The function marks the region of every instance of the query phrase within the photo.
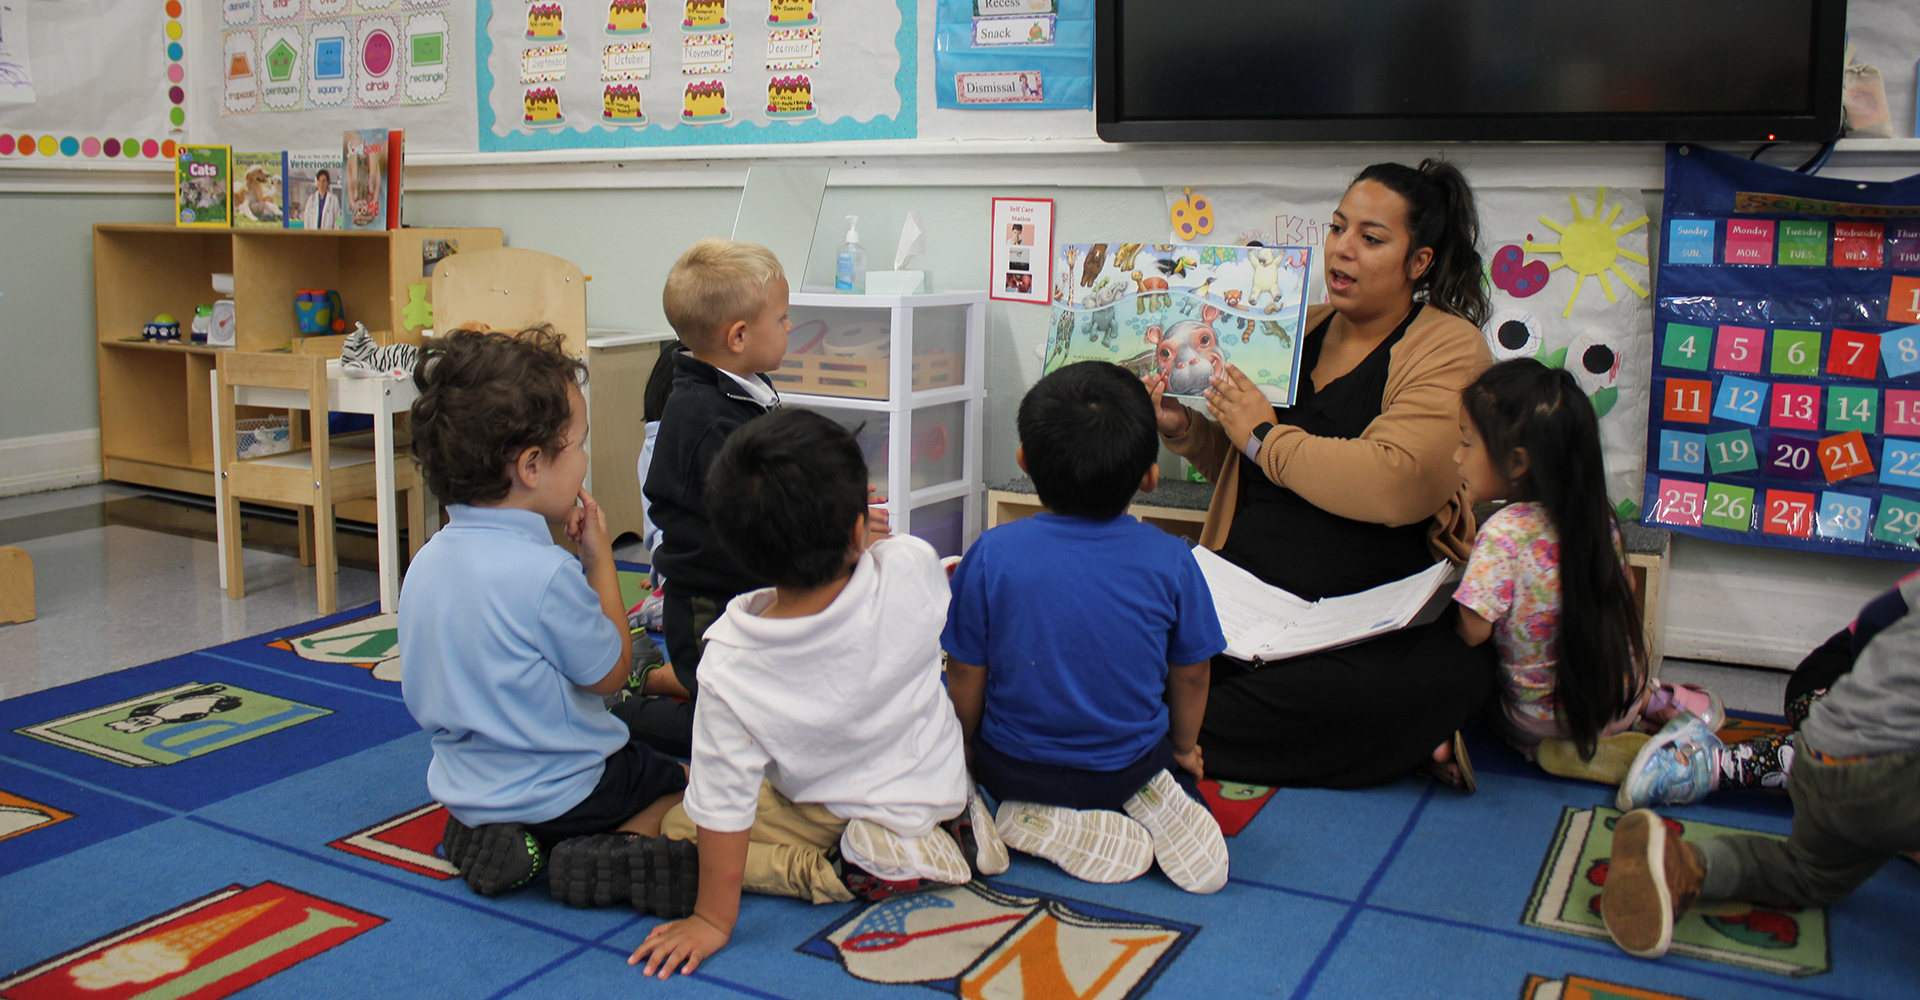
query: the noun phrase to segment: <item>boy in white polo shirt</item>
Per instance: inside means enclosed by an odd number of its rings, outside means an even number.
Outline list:
[[[747,422],[730,435],[708,473],[704,502],[719,540],[742,568],[775,584],[738,595],[706,633],[693,735],[692,779],[684,803],[667,813],[663,833],[699,841],[699,892],[691,918],[657,926],[628,961],[664,978],[678,968],[690,972],[731,938],[742,890],[831,902],[877,898],[935,883],[965,883],[972,865],[985,874],[1004,872],[1009,861],[967,773],[958,722],[942,684],[939,639],[948,600],[947,580],[933,548],[914,536],[872,538],[867,517],[867,468],[852,434],[824,416],[806,410],[780,409]],[[973,843],[971,859],[953,833]]]
[[[412,409],[414,450],[429,488],[449,506],[449,522],[413,559],[400,596],[398,622],[403,697],[412,716],[433,736],[428,790],[448,811],[445,853],[474,891],[491,896],[526,883],[544,866],[551,846],[553,896],[576,906],[633,902],[640,910],[674,917],[689,912],[698,863],[690,846],[657,839],[661,818],[686,786],[683,766],[632,739],[628,724],[608,712],[599,696],[619,690],[629,679],[631,645],[604,516],[585,490],[587,417],[580,384],[586,372],[549,327],[514,335],[460,330],[431,342],[414,377],[422,393]],[[549,525],[561,525],[580,550],[578,559],[553,542]],[[612,831],[643,836],[587,837]]]

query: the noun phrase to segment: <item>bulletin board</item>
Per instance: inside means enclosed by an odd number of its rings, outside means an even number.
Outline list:
[[[917,2],[899,0],[892,6],[804,0],[477,0],[479,147],[483,151],[812,142],[861,139],[913,138],[916,133]]]
[[[182,0],[67,0],[58,3],[4,0],[11,9],[0,31],[25,33],[27,59],[0,65],[0,74],[17,81],[23,76],[31,82],[31,102],[0,104],[0,158],[18,162],[27,157],[77,161],[171,159],[174,142],[184,140],[188,39],[182,19]]]
[[[1655,325],[1654,393],[1649,414],[1645,523],[1722,541],[1920,562],[1920,175],[1889,183],[1868,183],[1806,176],[1693,146],[1675,145],[1667,149],[1666,224]]]
[[[202,0],[193,33],[197,43],[193,66],[198,84],[193,119],[194,141],[230,145],[237,150],[339,151],[343,132],[376,126],[406,131],[408,154],[475,150],[474,0]]]

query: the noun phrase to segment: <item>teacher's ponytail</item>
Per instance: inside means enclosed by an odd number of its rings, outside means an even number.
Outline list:
[[[1398,163],[1379,163],[1362,170],[1353,183],[1374,180],[1400,195],[1408,203],[1409,255],[1425,247],[1433,251],[1432,263],[1416,282],[1416,291],[1424,293],[1427,302],[1482,326],[1492,313],[1479,248],[1479,220],[1473,192],[1462,172],[1448,161],[1427,158],[1414,169]]]

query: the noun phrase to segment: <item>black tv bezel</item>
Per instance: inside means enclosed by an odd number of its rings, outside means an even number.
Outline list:
[[[1824,111],[1787,115],[1576,114],[1532,115],[1335,116],[1259,119],[1123,119],[1118,116],[1119,0],[1095,0],[1095,126],[1100,139],[1112,143],[1381,142],[1496,142],[1575,141],[1628,142],[1739,141],[1824,142],[1837,138],[1841,129],[1842,64],[1846,27],[1846,0],[1813,0],[1815,32],[1812,74],[1813,107]]]

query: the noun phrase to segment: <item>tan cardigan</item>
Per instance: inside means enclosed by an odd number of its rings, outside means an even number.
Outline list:
[[[1331,514],[1394,527],[1431,519],[1427,538],[1436,557],[1462,564],[1470,550],[1476,527],[1453,456],[1459,441],[1460,392],[1492,362],[1485,338],[1474,325],[1437,307],[1424,308],[1391,353],[1381,412],[1357,439],[1316,437],[1295,426],[1281,425],[1267,435],[1258,453],[1258,463],[1270,479]],[[1210,476],[1216,487],[1199,542],[1217,551],[1225,541],[1237,507],[1240,448],[1235,447],[1218,424],[1189,408],[1189,431],[1177,437],[1162,437],[1168,447]],[[1334,308],[1328,304],[1309,307],[1302,331],[1312,331]]]

